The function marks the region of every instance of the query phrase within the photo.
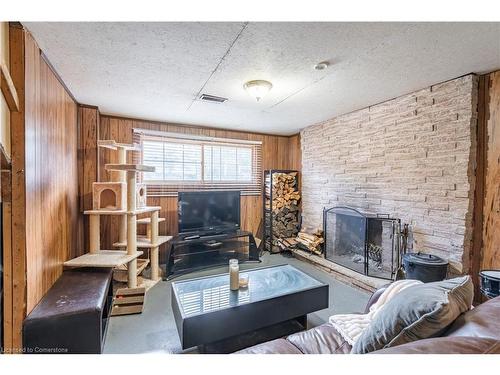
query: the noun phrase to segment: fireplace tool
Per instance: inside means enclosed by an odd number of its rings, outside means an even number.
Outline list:
[[[400,280],[405,278],[405,274],[403,266],[403,255],[406,254],[408,245],[408,238],[409,228],[408,224],[404,224],[403,229],[400,234],[401,240],[401,245],[399,249],[399,264],[397,272],[396,270],[395,280]]]

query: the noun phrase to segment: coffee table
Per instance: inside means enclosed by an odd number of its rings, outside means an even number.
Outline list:
[[[224,274],[181,281],[172,282],[172,307],[183,350],[198,345],[204,352],[230,352],[302,330],[307,329],[307,314],[328,307],[329,285],[319,281],[302,271],[290,265],[282,265],[248,270],[239,272],[249,275],[249,288],[233,291],[229,290],[229,274]]]

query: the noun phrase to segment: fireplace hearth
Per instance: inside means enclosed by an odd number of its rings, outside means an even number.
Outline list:
[[[363,213],[353,208],[345,207],[324,208],[323,216],[325,239],[325,255],[326,259],[360,273],[369,276],[387,279],[393,279],[399,266],[400,233],[400,220],[391,218],[387,215],[375,215]]]

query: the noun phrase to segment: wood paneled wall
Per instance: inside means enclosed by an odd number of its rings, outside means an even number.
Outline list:
[[[191,126],[156,122],[100,115],[99,139],[113,139],[119,142],[132,143],[133,128],[140,128],[197,135],[262,141],[262,163],[264,169],[279,169],[292,168],[292,160],[290,150],[294,150],[293,166],[297,169],[298,157],[298,135],[294,137],[278,136]],[[262,217],[262,196],[243,196],[242,201],[241,214],[242,228],[257,233]],[[160,217],[165,217],[166,221],[160,224],[160,233],[173,234],[177,233],[177,197],[150,197],[147,204],[162,206]],[[117,223],[114,218],[107,218],[102,221],[101,239],[103,248],[108,248],[117,238]],[[108,181],[110,177],[110,172],[104,170],[104,164],[116,162],[115,153],[106,149],[98,150],[99,157],[99,175],[101,181]]]
[[[25,33],[25,72],[25,138],[26,160],[25,166],[26,180],[26,221],[27,231],[26,236],[27,278],[27,311],[28,314],[62,273],[62,263],[74,256],[81,246],[79,224],[80,218],[78,202],[78,138],[77,105],[40,53],[40,49],[30,34]]]
[[[85,106],[80,105],[78,108],[79,128],[79,163],[78,167],[79,177],[80,211],[84,211],[92,208],[92,187],[94,182],[98,180],[98,154],[97,143],[99,131],[100,114],[97,107]],[[83,214],[83,244],[82,253],[89,248],[89,217]]]
[[[485,116],[486,126],[486,154],[484,188],[483,225],[483,235],[481,269],[500,269],[500,70],[487,75]]]
[[[300,171],[302,169],[301,146],[300,134],[296,134],[289,137],[288,161],[290,169],[295,169]]]
[[[77,254],[82,247],[81,216],[79,212],[78,196],[78,133],[77,104],[66,89],[43,56],[33,37],[18,26],[12,26],[10,31],[11,67],[14,82],[21,97],[21,112],[12,116],[11,146],[12,150],[12,278],[13,294],[10,308],[12,312],[10,331],[10,342],[6,343],[6,347],[20,348],[22,321],[59,277],[63,268],[62,263]]]

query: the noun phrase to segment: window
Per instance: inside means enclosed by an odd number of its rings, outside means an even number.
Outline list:
[[[157,140],[149,140],[145,139],[142,143],[143,151],[143,164],[155,167],[155,172],[145,173],[143,177],[144,182],[160,182],[201,181],[202,177],[201,171],[202,153],[202,145],[188,144]]]
[[[203,145],[204,159],[203,163],[204,169],[204,178],[212,181],[235,181],[248,183],[252,181],[252,147],[225,146]]]
[[[155,167],[155,172],[143,173],[142,180],[148,187],[148,196],[161,196],[176,195],[179,190],[241,190],[243,195],[259,195],[261,191],[261,142],[231,139],[194,136],[179,134],[158,132],[141,129],[134,129],[134,141],[142,145],[142,151],[138,157],[138,162]]]

